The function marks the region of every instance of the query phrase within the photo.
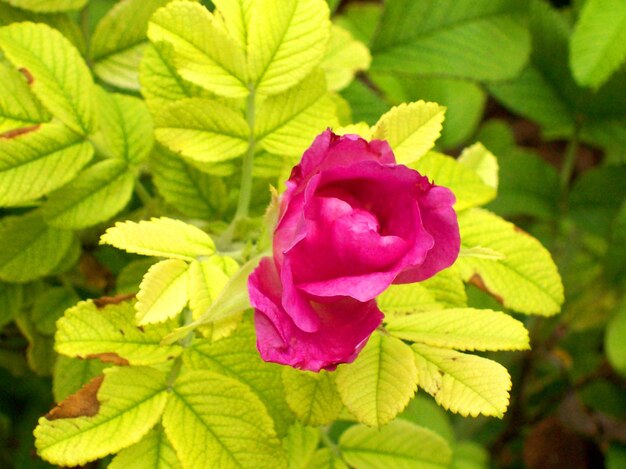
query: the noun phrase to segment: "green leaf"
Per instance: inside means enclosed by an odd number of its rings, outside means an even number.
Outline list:
[[[229,282],[230,278],[238,272],[240,266],[232,258],[220,256],[213,256],[207,260],[191,262],[189,269],[189,284],[188,288],[189,304],[193,319],[198,319],[206,312],[219,296],[221,292]],[[201,327],[200,331],[205,337],[209,337],[213,341],[228,335],[235,329],[241,320],[240,316],[235,316]]]
[[[202,88],[182,78],[175,69],[173,47],[168,43],[162,42],[155,45],[149,44],[145,49],[139,69],[139,79],[141,86],[141,92],[150,110],[155,114],[171,102],[190,97],[211,97],[210,93]]]
[[[379,70],[484,80],[499,80],[515,77],[527,60],[530,49],[530,37],[524,25],[525,2],[506,0],[432,0],[416,2],[409,0],[392,0],[386,2],[382,18],[372,43],[373,64],[372,69]]]
[[[189,279],[187,263],[179,259],[166,259],[152,266],[145,275],[140,285],[136,307],[137,313],[136,317],[137,323],[141,326],[148,324],[161,322],[173,318],[179,314],[188,301],[188,283]]]
[[[65,127],[55,123],[50,123],[8,140],[0,140],[0,206],[16,205],[39,197],[61,186],[74,178],[80,170],[93,157],[93,147],[79,136]]]
[[[489,204],[488,208],[505,217],[520,215],[531,215],[544,219],[553,219],[558,210],[559,190],[559,177],[554,167],[534,152],[516,146],[512,131],[506,122],[493,120],[486,123],[481,130],[478,138],[489,150],[498,155],[499,177],[500,181],[497,198]]]
[[[528,332],[524,327],[522,323],[503,313],[485,309],[464,308],[425,312],[399,317],[390,317],[387,322],[386,330],[392,335],[400,339],[417,342],[436,347],[453,348],[461,350],[525,350],[530,348]]]
[[[498,186],[498,172],[499,170],[497,158],[486,148],[479,142],[478,142],[464,149],[458,159],[460,163],[471,169],[478,174],[485,184],[490,187],[497,190]]]
[[[352,113],[352,120],[355,122],[363,121],[371,125],[376,123],[380,115],[388,111],[389,106],[380,95],[373,91],[368,85],[358,79],[351,82],[349,86],[341,90],[341,95],[350,105]]]
[[[272,422],[259,398],[244,385],[232,378],[208,371],[191,371],[183,374],[176,380],[163,417],[163,426],[184,467],[203,468],[226,468],[277,469],[286,467],[285,455],[275,434]]]
[[[497,260],[465,257],[458,259],[457,264],[465,280],[474,283],[494,296],[506,307],[522,313],[531,314],[550,315],[558,313],[564,300],[563,286],[556,267],[548,251],[533,237],[517,228],[512,224],[489,212],[481,209],[473,209],[458,215],[462,244],[467,247],[480,246],[492,249],[504,255],[505,259]]]
[[[117,87],[135,90],[139,90],[138,69],[147,41],[146,33],[149,19],[158,8],[168,3],[170,0],[153,0],[147,2],[143,0],[128,0],[115,4],[102,18],[97,25],[91,38],[90,49],[95,74],[104,81]]]
[[[119,272],[115,282],[115,293],[119,295],[136,294],[139,290],[139,286],[143,278],[144,274],[148,271],[151,266],[155,264],[158,260],[153,258],[140,258],[140,259],[132,261],[125,265]]]
[[[182,466],[173,447],[167,438],[162,427],[158,425],[149,432],[137,443],[120,451],[113,459],[107,469],[182,469]]]
[[[452,452],[446,441],[441,437],[432,431],[403,420],[397,420],[380,429],[370,428],[360,425],[353,426],[343,433],[339,442],[341,452],[349,465],[361,469],[380,469],[384,468],[405,469],[447,469],[451,460]]]
[[[45,335],[54,335],[56,331],[56,323],[59,318],[63,316],[65,310],[73,306],[79,301],[79,297],[73,292],[63,287],[52,287],[36,295],[30,315],[37,331]]]
[[[132,365],[150,365],[165,362],[179,355],[182,350],[178,344],[161,346],[160,341],[175,323],[171,321],[165,324],[149,325],[140,328],[136,326],[134,304],[128,301],[99,307],[92,300],[80,302],[68,311],[58,322],[58,328],[56,336],[56,350],[61,354],[72,357],[83,358],[97,357],[104,361],[116,362],[118,357]]]
[[[101,375],[103,371],[108,365],[97,359],[78,359],[59,355],[56,360],[53,372],[53,384],[52,389],[55,402],[60,402],[76,392],[91,380],[97,376]]]
[[[23,294],[21,285],[14,285],[0,282],[0,330],[7,324],[12,321],[13,317],[20,311],[22,304]]]
[[[169,105],[155,116],[155,135],[157,140],[171,150],[193,160],[205,163],[210,163],[228,160],[242,155],[248,147],[249,128],[242,114],[217,101],[200,98],[189,98]]]
[[[445,112],[445,108],[435,103],[429,103],[422,101],[400,105],[394,107],[380,118],[372,130],[373,138],[388,141],[396,157],[397,164],[408,164],[416,161],[434,146],[435,142],[440,135]]]
[[[421,286],[426,287],[435,300],[446,307],[463,307],[467,305],[467,296],[460,272],[457,268],[453,266],[442,271],[436,275],[424,281],[420,282]]]
[[[264,254],[260,254],[251,259],[243,265],[235,275],[233,275],[209,309],[203,315],[186,326],[181,327],[175,330],[164,339],[165,343],[171,343],[182,338],[189,332],[205,324],[220,321],[237,315],[250,307],[250,303],[247,288],[248,278],[252,272],[258,265]]]
[[[334,374],[324,371],[317,373],[299,370],[288,367],[283,367],[282,376],[287,401],[290,407],[297,417],[304,425],[313,426],[327,425],[337,418],[343,406],[335,385]]]
[[[324,76],[321,70],[317,69],[297,85],[280,94],[268,97],[260,106],[255,119],[255,137],[268,152],[283,155],[300,155],[308,148],[315,137],[326,128],[336,125],[335,106],[327,91]]]
[[[454,450],[452,463],[450,467],[452,469],[486,469],[490,467],[489,461],[490,459],[489,454],[484,447],[472,441],[461,441],[455,445]]]
[[[288,434],[283,440],[283,445],[287,453],[289,469],[306,469],[310,468],[311,460],[318,446],[320,438],[320,432],[318,429],[304,426],[299,422],[295,422],[289,429]]]
[[[159,420],[168,398],[164,373],[151,368],[139,367],[115,367],[104,370],[105,378],[97,394],[96,414],[65,417],[62,406],[56,419],[54,413],[49,418],[41,417],[35,430],[36,446],[39,455],[49,463],[67,466],[81,465],[118,451],[139,441]],[[89,397],[91,402],[96,397]]]
[[[57,266],[71,247],[73,239],[73,233],[68,230],[61,230],[47,225],[43,220],[39,212],[34,211],[19,217],[4,218],[0,228],[0,243],[3,247],[0,251],[0,279],[11,282],[26,282],[47,275]]]
[[[323,0],[257,0],[250,6],[250,19],[248,27],[247,45],[248,69],[251,81],[259,92],[265,94],[276,94],[296,84],[311,72],[322,60],[330,34],[330,26],[328,6]]]
[[[330,39],[327,50],[321,63],[321,67],[325,71],[330,90],[337,91],[346,87],[352,80],[357,72],[368,69],[371,61],[371,57],[368,49],[364,44],[354,39],[350,33],[339,26],[333,25],[331,29]]]
[[[250,321],[242,323],[235,334],[212,343],[206,340],[195,340],[184,356],[184,364],[192,370],[203,370],[214,371],[223,375],[232,377],[249,388],[263,403],[273,421],[278,435],[285,435],[294,418],[285,398],[285,392],[281,376],[282,367],[275,364],[265,362],[260,358],[256,345],[256,338],[254,328]]]
[[[430,152],[409,166],[426,176],[436,184],[451,189],[456,198],[455,209],[459,211],[482,205],[494,199],[496,195],[496,189],[486,183],[475,170],[449,156],[434,152]],[[495,160],[493,156],[481,145],[481,150]]]
[[[8,130],[35,125],[49,121],[51,116],[41,105],[36,99],[30,90],[26,77],[20,72],[4,62],[0,61],[0,75],[4,78],[0,84],[0,134]]]
[[[149,163],[154,183],[159,193],[170,204],[183,214],[192,217],[202,219],[222,219],[229,207],[229,193],[226,185],[222,179],[205,173],[185,161],[175,154],[157,146],[150,156]]]
[[[388,100],[394,104],[423,100],[438,103],[446,108],[445,124],[441,132],[441,136],[437,141],[438,146],[445,149],[455,148],[469,140],[474,135],[477,128],[482,119],[486,102],[486,94],[478,84],[464,80],[437,77],[433,78],[416,75],[397,74],[393,73],[369,72],[368,76],[373,82],[384,94]]]
[[[344,461],[340,459],[338,455],[329,448],[323,448],[316,451],[313,456],[307,469],[348,469],[348,467]]]
[[[209,235],[192,225],[170,218],[163,217],[159,218],[153,218],[149,221],[134,222],[130,221],[116,223],[114,227],[109,228],[101,238],[100,244],[108,244],[128,252],[144,255],[180,259],[190,261],[201,256],[211,256],[215,251],[215,246]]]
[[[99,107],[100,127],[101,132],[98,136],[102,145],[101,150],[111,158],[121,158],[132,164],[141,163],[149,154],[153,145],[153,128],[152,119],[143,101],[137,98],[120,94],[107,93],[102,88],[98,88],[97,98]]]
[[[42,333],[38,330],[32,317],[26,312],[15,314],[14,320],[21,333],[28,341],[28,346],[26,352],[26,357],[28,365],[33,372],[41,376],[48,376],[52,373],[56,358],[53,348],[54,342],[52,337]]]
[[[442,309],[442,305],[438,302],[428,289],[419,283],[392,285],[380,295],[377,298],[377,305],[386,317],[393,317],[397,315],[403,315],[425,311]]]
[[[61,33],[44,24],[18,23],[0,29],[0,48],[15,67],[19,69],[24,68],[32,78],[31,90],[48,110],[56,117],[73,130],[84,135],[94,132],[96,125],[96,118],[92,78],[87,67],[79,53]]]
[[[247,84],[246,60],[244,50],[229,36],[213,15],[204,7],[196,3],[180,1],[174,1],[156,12],[151,18],[148,29],[148,36],[153,43],[167,42],[173,47],[175,64],[178,72],[182,77],[191,82],[203,87],[216,94],[231,97],[245,97],[249,92]]]
[[[406,420],[421,427],[424,427],[434,432],[445,439],[448,444],[453,445],[457,438],[454,429],[450,420],[450,414],[436,403],[430,396],[419,392],[411,401],[405,410],[397,418]]]
[[[391,421],[400,412],[404,409],[416,390],[416,370],[412,352],[408,346],[396,338],[378,333],[373,333],[367,344],[353,363],[346,365],[341,365],[336,372],[336,383],[343,402],[351,413],[361,422],[371,426],[379,427]]]
[[[11,5],[27,10],[38,12],[46,13],[73,10],[78,10],[84,7],[88,0],[10,0]]]
[[[465,354],[448,349],[433,347],[423,344],[412,344],[414,354],[418,372],[418,386],[434,397],[438,404],[446,409],[464,416],[474,416],[481,415],[502,417],[509,403],[509,391],[511,387],[511,380],[506,368],[494,361],[473,355]]]
[[[619,0],[587,0],[581,12],[570,41],[570,65],[576,81],[581,85],[597,88],[603,84],[609,77],[623,62],[626,57],[626,4]]]
[[[370,44],[371,39],[375,32],[379,22],[382,11],[382,5],[373,3],[362,3],[349,3],[342,6],[342,10],[340,15],[333,18],[335,23],[349,31],[355,39],[365,44]]]
[[[622,302],[613,317],[609,322],[606,329],[605,338],[605,348],[607,357],[612,366],[621,374],[626,376],[626,345],[623,339],[626,333],[626,302]]]
[[[104,160],[90,167],[82,172],[68,184],[50,194],[47,201],[42,205],[41,212],[47,223],[58,228],[75,229],[82,229],[110,219],[124,208],[130,200],[134,185],[134,176],[129,170],[127,163],[122,160]]]

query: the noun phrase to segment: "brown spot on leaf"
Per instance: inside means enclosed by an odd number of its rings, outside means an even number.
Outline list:
[[[94,378],[75,393],[71,395],[59,404],[46,415],[47,420],[76,418],[83,416],[93,416],[97,414],[99,410],[100,404],[97,398],[97,393],[105,377],[102,375]]]
[[[503,304],[503,298],[499,295],[489,290],[485,284],[482,278],[478,274],[474,274],[469,280],[470,285],[471,284],[495,298],[499,303]]]
[[[114,286],[115,278],[111,271],[103,265],[92,255],[88,253],[84,253],[81,257],[79,265],[79,269],[89,285],[101,290],[106,291]]]
[[[101,309],[109,305],[115,305],[134,298],[136,294],[120,294],[122,295],[110,296],[106,296],[93,300],[93,302],[97,308]]]
[[[28,84],[30,85],[34,82],[34,78],[33,76],[28,69],[27,69],[23,67],[18,69],[18,71],[22,73],[22,74],[26,79]]]
[[[7,131],[3,133],[0,133],[0,138],[8,139],[12,139],[24,134],[32,132],[37,130],[41,126],[38,124],[30,126],[23,127]]]
[[[121,366],[129,366],[129,361],[113,352],[103,352],[105,353],[91,354],[84,357],[87,359],[98,359],[104,363],[108,363]]]

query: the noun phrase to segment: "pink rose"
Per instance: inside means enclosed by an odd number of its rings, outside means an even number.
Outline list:
[[[292,172],[280,202],[280,213],[273,239],[273,258],[265,257],[249,279],[249,293],[255,316],[258,349],[263,359],[307,370],[333,369],[339,364],[353,361],[383,318],[374,299],[391,284],[422,281],[451,265],[457,258],[460,246],[459,230],[453,206],[455,199],[450,189],[434,185],[416,171],[397,163],[388,143],[377,140],[368,142],[356,135],[337,136],[328,130],[317,137]]]

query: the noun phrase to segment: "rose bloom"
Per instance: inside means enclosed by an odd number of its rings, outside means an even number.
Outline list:
[[[254,308],[258,350],[264,360],[313,371],[332,370],[339,364],[353,361],[384,317],[374,299],[390,285],[422,281],[453,264],[460,250],[459,228],[453,206],[456,198],[449,189],[432,184],[415,170],[398,164],[387,142],[378,140],[367,141],[356,135],[337,136],[328,130],[317,137],[292,172],[285,193],[281,196],[279,216],[273,237],[273,257],[264,257],[250,277],[248,284],[251,303]]]

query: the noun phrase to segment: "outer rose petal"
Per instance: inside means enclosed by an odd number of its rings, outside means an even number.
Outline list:
[[[320,317],[320,327],[316,332],[310,333],[303,331],[297,327],[289,314],[284,309],[281,303],[282,287],[276,266],[272,259],[265,257],[249,279],[248,285],[251,302],[255,310],[255,325],[257,336],[257,347],[263,360],[292,366],[298,368],[317,372],[323,369],[331,370],[341,363],[348,363],[354,360],[371,334],[382,321],[383,316],[373,300],[364,303],[348,298],[343,298],[328,304],[310,303]]]
[[[438,186],[432,187],[418,199],[422,222],[425,228],[433,237],[435,242],[433,247],[422,264],[406,269],[398,275],[393,283],[397,284],[418,282],[430,278],[440,271],[452,265],[457,258],[460,250],[460,236],[456,213],[452,207],[455,202],[455,196],[449,189]]]

